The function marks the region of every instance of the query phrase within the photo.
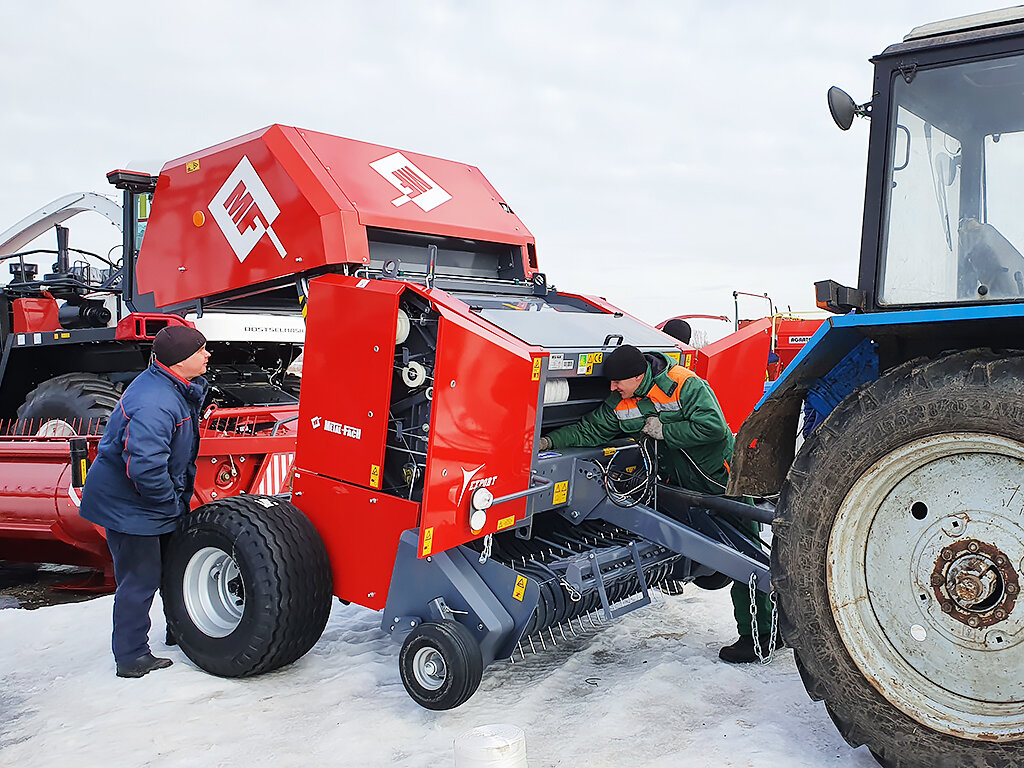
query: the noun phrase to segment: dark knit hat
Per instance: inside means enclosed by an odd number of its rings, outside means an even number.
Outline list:
[[[691,327],[685,320],[674,318],[666,323],[662,329],[665,334],[669,335],[686,344],[690,344],[691,334]]]
[[[203,334],[195,328],[184,326],[172,325],[161,329],[155,336],[152,349],[157,361],[164,365],[169,367],[181,362],[195,353],[205,345],[207,340]]]
[[[628,345],[621,345],[605,357],[603,372],[607,379],[615,381],[632,378],[644,374],[647,370],[648,364],[642,352],[634,346]]]

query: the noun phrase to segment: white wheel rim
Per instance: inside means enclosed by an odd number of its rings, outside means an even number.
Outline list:
[[[226,637],[239,625],[244,611],[244,589],[237,564],[229,554],[216,547],[206,547],[196,552],[189,560],[183,576],[183,593],[186,610],[194,625],[206,635],[217,638]]]
[[[430,691],[435,691],[442,687],[447,677],[447,671],[444,659],[441,653],[433,647],[425,647],[420,649],[415,653],[412,664],[414,677],[417,683],[423,688]]]
[[[43,423],[36,432],[34,436],[41,437],[76,437],[78,434],[71,424],[66,421],[59,419],[51,419]]]
[[[1015,741],[1024,734],[1024,606],[1020,600],[1018,575],[1024,568],[1024,530],[1020,523],[1024,509],[1024,445],[1004,438],[977,433],[954,433],[920,439],[890,453],[874,464],[854,485],[838,510],[829,541],[827,584],[833,614],[846,649],[867,680],[895,707],[933,730],[965,738],[989,741]],[[985,600],[973,604],[970,589],[978,557],[998,559],[1003,565],[984,572]]]

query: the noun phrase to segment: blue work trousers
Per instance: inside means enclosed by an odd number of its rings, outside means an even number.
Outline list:
[[[113,560],[116,588],[113,609],[112,651],[116,662],[123,663],[131,662],[149,653],[150,612],[154,596],[160,587],[163,555],[172,534],[152,535],[139,535],[125,534],[107,528],[107,541]]]

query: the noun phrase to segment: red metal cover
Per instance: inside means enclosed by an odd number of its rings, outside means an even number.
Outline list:
[[[259,284],[332,264],[369,263],[366,226],[475,238],[524,246],[534,238],[476,168],[458,163],[286,126],[276,125],[167,163],[161,172],[137,267],[139,289],[153,292],[157,306],[166,306]]]
[[[326,275],[311,281],[307,306],[305,355],[300,403],[296,467],[367,488],[380,488],[389,415],[388,411],[393,370],[399,297],[406,286],[398,282],[360,279],[338,275]]]
[[[311,520],[323,539],[331,562],[335,596],[375,610],[384,609],[401,533],[416,526],[419,506],[415,503],[302,471],[296,471],[293,486],[294,490],[293,501]]]
[[[539,388],[539,368],[533,361],[546,355],[470,315],[453,302],[451,306],[437,306],[441,316],[425,490],[420,522],[419,557],[423,557],[487,534],[506,529],[525,517],[525,498],[491,507],[484,528],[474,533],[469,526],[470,498],[475,488],[486,487],[497,497],[529,488]]]
[[[12,302],[13,320],[13,333],[36,333],[60,330],[59,314],[57,301],[51,297],[29,297],[16,299]]]
[[[721,406],[726,419],[733,432],[738,431],[740,426],[763,395],[770,341],[771,320],[763,318],[716,342],[706,345],[697,351],[693,370],[710,384]]]

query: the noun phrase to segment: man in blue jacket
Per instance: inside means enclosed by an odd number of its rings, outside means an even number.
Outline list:
[[[154,657],[149,649],[150,611],[155,593],[160,588],[163,550],[191,505],[199,441],[198,425],[207,388],[203,375],[210,355],[206,348],[206,338],[196,329],[184,326],[167,326],[157,334],[152,345],[155,361],[126,388],[110,419],[83,488],[80,516],[106,529],[107,542],[112,555],[117,586],[114,599],[112,646],[117,676],[135,678],[171,665],[171,659]]]

